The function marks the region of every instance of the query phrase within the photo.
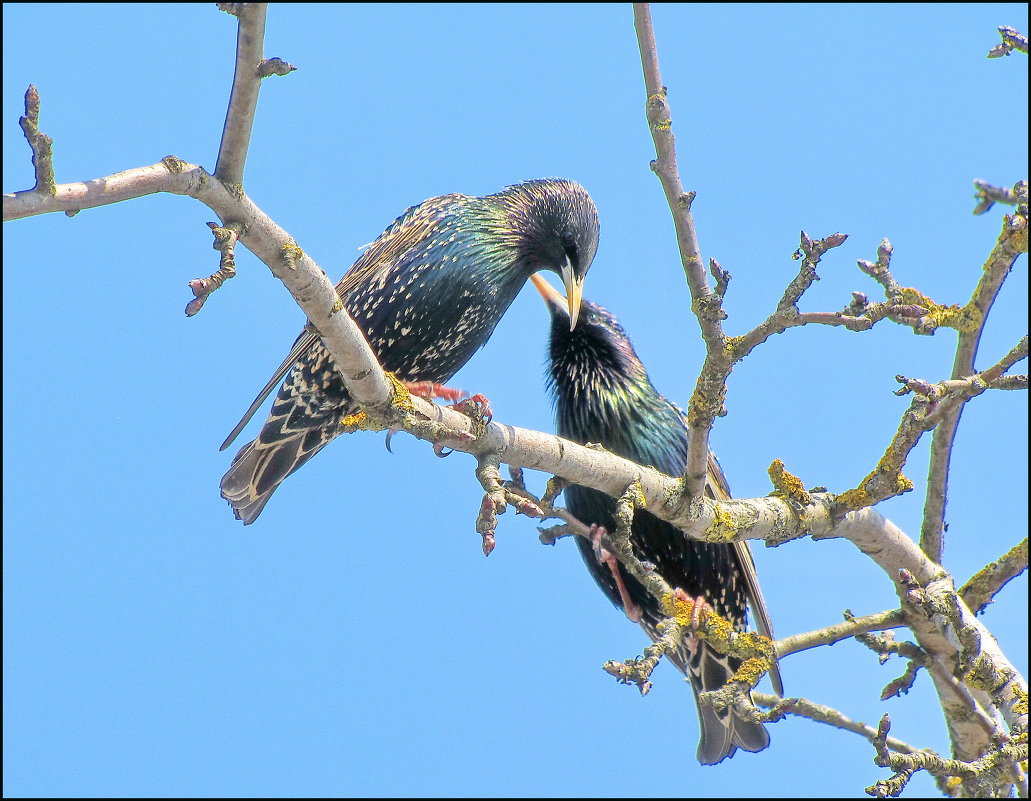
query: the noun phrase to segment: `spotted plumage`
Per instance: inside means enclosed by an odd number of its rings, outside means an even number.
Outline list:
[[[383,366],[404,381],[446,382],[483,346],[529,276],[540,269],[559,273],[571,298],[579,298],[583,280],[596,252],[599,229],[596,208],[581,185],[563,179],[541,179],[518,184],[484,198],[455,194],[433,198],[408,209],[368,247],[336,287],[345,306],[365,334]],[[260,435],[241,449],[221,482],[222,493],[244,524],[253,522],[280,483],[339,434],[340,419],[358,410],[346,389],[336,364],[310,325],[299,336],[289,354],[221,448],[228,447],[277,383],[286,376]]]
[[[585,299],[582,304],[577,327],[570,331],[565,300],[539,276],[532,278],[544,297],[552,316],[548,381],[555,405],[558,435],[582,443],[598,443],[615,454],[674,476],[682,475],[686,464],[689,436],[685,414],[655,389],[629,338],[611,313]],[[746,628],[746,604],[751,604],[760,631],[770,636],[770,624],[747,542],[727,546],[688,541],[670,524],[640,509],[633,518],[631,540],[637,557],[654,565],[658,573],[674,588],[681,588],[692,598],[701,597],[741,632]],[[740,748],[752,752],[764,749],[770,740],[764,727],[731,713],[718,714],[711,705],[698,703],[701,733],[697,756],[701,764],[717,764]],[[702,641],[687,642],[671,659],[690,680],[695,693],[721,688],[739,665]],[[571,486],[564,491],[567,509],[582,522],[615,530],[615,500],[590,488]],[[629,600],[637,608],[642,626],[654,640],[658,637],[656,625],[664,616],[656,600],[621,565],[618,569]],[[590,541],[578,537],[579,552],[596,582],[616,607],[625,608],[612,567],[599,560]],[[718,463],[710,453],[707,489],[714,498],[729,499],[730,493]],[[780,693],[780,676],[774,671],[774,684]]]

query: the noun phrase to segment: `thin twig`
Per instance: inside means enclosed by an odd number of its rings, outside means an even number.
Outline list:
[[[975,197],[978,202],[972,213],[976,215],[981,215],[989,211],[996,202],[1012,205],[1016,205],[1022,202],[1026,203],[1028,195],[1028,180],[1021,181],[1011,188],[994,186],[983,180],[974,179]]]
[[[998,559],[986,566],[967,581],[958,592],[968,607],[975,615],[981,613],[1008,582],[1028,569],[1029,552],[1028,539],[1024,540]]]
[[[657,156],[651,167],[662,183],[672,214],[683,265],[693,300],[697,301],[712,294],[701,255],[691,211],[692,196],[684,191],[679,172],[670,108],[667,99],[667,91],[662,80],[649,3],[634,3],[634,18],[644,74],[647,97],[647,117]],[[718,326],[699,316],[703,337],[717,346],[721,337]]]
[[[878,630],[897,628],[905,625],[905,617],[902,610],[896,609],[858,617],[850,617],[844,622],[813,631],[803,633],[780,639],[775,643],[778,659],[815,647],[833,644],[842,640],[854,637],[858,634]]]
[[[29,85],[24,98],[25,115],[20,118],[19,123],[32,152],[32,161],[36,181],[32,191],[44,195],[53,195],[55,191],[55,181],[52,157],[53,140],[38,128],[40,109],[40,99],[38,91],[34,85]]]
[[[1026,54],[1028,53],[1028,44],[1026,36],[1020,33],[1014,28],[1006,26],[998,27],[999,34],[1002,38],[1002,42],[994,47],[987,55],[988,58],[996,58],[1009,55],[1013,49]]]
[[[214,176],[230,186],[242,188],[243,176],[253,126],[261,80],[257,70],[262,60],[267,3],[237,3],[233,12],[238,19],[238,30],[236,60],[233,84]]]
[[[924,770],[939,779],[954,777],[962,780],[966,797],[984,797],[996,794],[1000,783],[1007,785],[1012,782],[1008,775],[1011,767],[1028,759],[1028,745],[1026,741],[1022,743],[1012,743],[1007,740],[995,743],[986,754],[973,761],[943,758],[931,751],[901,753],[892,749],[888,735],[890,728],[890,718],[887,714],[882,717],[876,735],[871,741],[877,752],[874,764],[892,769],[895,775],[866,789],[867,794],[877,797],[894,797],[899,796],[910,779],[917,771]]]
[[[195,297],[187,305],[185,310],[186,316],[194,316],[199,312],[210,295],[236,274],[235,257],[235,245],[239,237],[239,225],[233,224],[222,227],[210,221],[208,225],[214,235],[213,248],[220,252],[220,261],[218,270],[206,278],[193,279],[189,282],[189,286]]]
[[[970,330],[960,330],[951,378],[965,378],[973,373],[975,360],[983,329],[992,306],[1017,257],[1028,248],[1027,215],[1027,183],[1023,182],[1022,214],[1006,215],[997,242],[983,267],[983,271],[968,306],[976,311],[977,324]],[[950,468],[954,442],[963,408],[961,403],[941,421],[932,439],[928,472],[926,497],[921,528],[920,545],[931,559],[939,563],[943,560],[945,516]]]
[[[895,394],[914,393],[914,398],[904,415],[893,439],[874,471],[862,480],[858,486],[837,496],[842,510],[852,510],[877,503],[913,489],[913,482],[900,473],[909,456],[924,433],[942,425],[944,421],[959,419],[955,410],[986,390],[991,382],[999,378],[1011,366],[1028,356],[1028,339],[1025,335],[1013,348],[996,363],[980,374],[935,384],[899,375],[895,378],[905,386]]]
[[[707,358],[689,408],[688,425],[691,433],[684,475],[687,494],[694,499],[704,494],[709,448],[709,432],[715,417],[721,413],[729,366],[722,370],[711,370],[709,363],[713,356],[723,354],[725,338],[720,322],[723,317],[722,296],[712,291],[701,255],[691,209],[694,193],[685,192],[680,177],[667,90],[662,79],[649,3],[634,3],[634,18],[646,88],[646,113],[657,157],[650,165],[659,178],[672,214],[681,258],[692,300],[692,307],[706,345]]]
[[[732,362],[740,361],[771,336],[785,331],[789,328],[809,323],[848,324],[843,320],[838,320],[836,315],[816,313],[801,314],[796,305],[806,290],[818,279],[816,268],[822,257],[827,251],[844,243],[848,235],[837,233],[815,241],[804,230],[800,235],[800,245],[795,254],[801,259],[800,270],[785,289],[776,311],[760,324],[742,336],[730,338],[728,342]]]
[[[780,706],[785,714],[790,714],[858,734],[872,743],[877,734],[876,729],[862,722],[852,720],[839,711],[803,698],[784,699],[774,695],[753,691],[752,697],[757,705],[771,709]],[[887,741],[893,750],[905,753],[915,753],[922,750],[890,736]]]

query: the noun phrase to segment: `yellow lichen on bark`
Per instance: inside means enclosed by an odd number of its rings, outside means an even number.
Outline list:
[[[868,493],[861,487],[856,488],[849,490],[836,496],[837,503],[844,507],[849,511],[855,511],[873,505]]]
[[[775,647],[772,640],[756,632],[738,632],[732,624],[712,610],[707,604],[696,615],[696,601],[673,592],[662,599],[663,612],[679,625],[705,638],[720,653],[732,655],[743,662],[731,679],[755,687],[764,675],[770,671],[775,661]]]
[[[962,331],[974,331],[981,325],[983,318],[983,313],[976,307],[971,304],[964,306],[951,305],[947,306],[939,304],[915,288],[907,287],[902,289],[901,294],[903,304],[920,306],[928,310],[927,316],[931,319],[936,327],[947,327]]]
[[[775,489],[775,495],[780,495],[789,499],[802,506],[810,506],[813,502],[811,495],[805,490],[803,481],[786,470],[782,460],[776,459],[771,464],[768,470],[769,475]]]
[[[714,507],[712,524],[706,528],[703,534],[704,541],[712,543],[725,543],[732,542],[739,531],[734,517],[719,504],[715,502]]]

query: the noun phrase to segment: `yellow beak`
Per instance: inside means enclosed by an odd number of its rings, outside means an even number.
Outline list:
[[[561,310],[569,315],[569,305],[566,298],[560,293],[543,277],[541,273],[535,273],[530,279],[547,305],[556,310]]]

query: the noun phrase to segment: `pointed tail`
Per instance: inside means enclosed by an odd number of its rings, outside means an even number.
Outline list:
[[[750,752],[757,752],[766,748],[770,741],[769,734],[763,725],[740,716],[732,708],[717,712],[716,708],[699,700],[698,693],[721,689],[735,672],[727,656],[719,653],[703,640],[691,652],[686,665],[679,658],[674,660],[691,681],[699,714],[700,726],[700,739],[697,751],[697,759],[703,765],[714,765],[733,755],[738,748]]]
[[[314,428],[271,442],[263,442],[261,436],[242,447],[221,482],[221,496],[231,504],[237,519],[248,525],[257,518],[273,493],[285,479],[313,456],[333,438],[331,430],[323,428]]]

